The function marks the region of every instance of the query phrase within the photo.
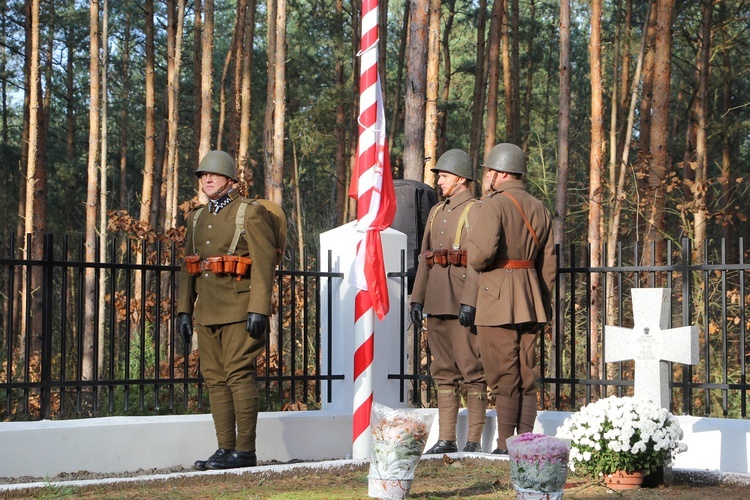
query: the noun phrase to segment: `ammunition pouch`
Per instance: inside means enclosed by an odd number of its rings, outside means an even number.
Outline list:
[[[198,276],[201,272],[201,267],[200,256],[196,255],[185,256],[184,262],[185,260],[186,269],[189,275],[194,276]]]
[[[252,263],[252,259],[245,257],[233,255],[213,256],[202,261],[198,255],[186,256],[185,259],[186,267],[189,274],[193,276],[198,276],[204,271],[209,270],[214,274],[218,276],[236,276],[238,281],[244,277],[249,277]]]
[[[459,249],[448,250],[448,259],[449,263],[453,266],[460,267],[467,267],[467,251]]]
[[[434,259],[434,253],[430,250],[425,250],[422,254],[425,264],[429,267],[427,268],[432,268],[435,262]]]
[[[435,259],[435,263],[442,267],[446,267],[449,265],[448,256],[448,249],[442,249],[433,251]]]
[[[444,249],[438,250],[425,250],[422,254],[423,260],[428,267],[431,268],[436,264],[445,267],[452,265],[458,267],[466,267],[468,263],[467,260],[467,251],[459,249],[450,250]]]

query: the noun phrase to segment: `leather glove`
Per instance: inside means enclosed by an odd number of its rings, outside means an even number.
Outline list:
[[[191,315],[187,313],[179,313],[177,319],[177,328],[181,337],[183,341],[186,345],[190,345],[192,337],[193,331],[193,324]]]
[[[423,305],[419,303],[411,303],[410,312],[410,318],[415,327],[421,329],[423,320]]]
[[[251,338],[258,340],[264,337],[266,331],[269,325],[268,316],[262,314],[249,312],[247,316],[246,324],[246,328]]]
[[[473,326],[475,318],[476,312],[476,308],[465,304],[461,304],[460,309],[458,315],[458,319],[461,326],[465,327],[469,327]]]

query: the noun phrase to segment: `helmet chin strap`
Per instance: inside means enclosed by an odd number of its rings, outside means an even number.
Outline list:
[[[494,186],[496,180],[499,172],[495,170],[493,173],[492,179],[491,179],[489,187],[484,193],[488,196],[495,192],[496,192],[496,190]]]
[[[459,183],[459,178],[457,177],[448,190],[444,195],[446,198],[450,196],[453,191]]]
[[[212,199],[217,200],[223,196],[230,191],[233,185],[234,181],[231,179],[227,178],[227,180],[221,190],[217,191]]]

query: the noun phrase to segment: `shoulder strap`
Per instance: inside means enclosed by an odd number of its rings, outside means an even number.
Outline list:
[[[245,213],[247,205],[250,201],[243,199],[240,204],[237,211],[235,219],[235,226],[236,226],[232,241],[228,250],[227,255],[233,255],[236,251],[237,245],[241,236],[245,232],[244,227],[244,221]]]
[[[199,217],[205,206],[200,206],[193,211],[192,226],[192,232],[191,236],[192,236],[193,250],[194,254],[196,252],[196,248],[194,239],[195,235],[195,231]]]
[[[431,218],[430,218],[429,223],[430,231],[432,228],[432,224],[435,217],[436,217],[438,212],[445,203],[445,201],[442,201],[435,205],[435,209],[432,214]]]
[[[458,222],[454,239],[453,249],[459,249],[460,245],[461,233],[464,226],[466,226],[468,231],[468,214],[470,210],[476,201],[475,199],[471,199],[467,203],[462,212]]]
[[[523,211],[518,201],[511,195],[506,191],[502,191],[501,193],[510,199],[514,204],[521,215],[524,221],[527,228],[530,232],[535,242],[538,250],[540,247],[540,243],[537,235],[530,223],[527,217]]]

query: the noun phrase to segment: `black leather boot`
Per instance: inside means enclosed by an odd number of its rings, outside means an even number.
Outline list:
[[[456,441],[442,440],[438,440],[435,445],[423,454],[440,454],[458,452]]]
[[[477,453],[482,451],[481,444],[477,442],[469,441],[467,441],[462,451],[465,452]]]
[[[499,455],[508,455],[508,451],[504,449],[496,448],[498,449],[493,450],[492,454]]]
[[[206,466],[207,469],[230,469],[237,468],[252,467],[257,465],[256,451],[248,451],[246,452],[234,450],[223,457],[216,459],[207,461]]]
[[[218,448],[207,460],[198,460],[194,462],[194,469],[203,471],[206,470],[206,465],[208,461],[222,458],[231,453],[234,450],[228,449]]]

